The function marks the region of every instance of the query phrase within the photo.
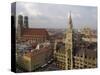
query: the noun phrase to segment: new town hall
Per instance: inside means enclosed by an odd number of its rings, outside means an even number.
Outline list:
[[[54,55],[56,64],[59,68],[64,69],[77,69],[92,68],[96,68],[97,66],[97,38],[96,33],[95,33],[89,28],[85,28],[79,32],[74,30],[71,16],[71,12],[70,15],[68,17],[68,28],[65,35],[65,41],[60,41],[59,43],[56,39],[55,44],[55,48]]]

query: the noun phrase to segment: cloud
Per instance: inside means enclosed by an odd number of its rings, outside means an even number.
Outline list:
[[[58,20],[56,19],[63,20],[64,18],[65,17],[60,15],[56,16],[52,15],[53,16],[48,15],[50,16],[45,16],[52,20]]]
[[[28,14],[29,15],[33,16],[37,16],[42,15],[42,14],[43,13],[39,12],[38,7],[37,9],[35,4],[27,4],[24,6]],[[33,8],[34,6],[35,8]]]
[[[17,3],[17,6],[20,10],[20,7],[22,7],[22,11],[18,11],[18,14],[21,14],[31,16],[38,16],[43,14],[38,10],[38,9],[37,5],[32,3],[28,3],[22,2],[24,3],[20,2],[22,3]]]
[[[56,27],[61,28],[59,27],[65,28],[65,25],[68,24],[68,14],[70,10],[71,12],[72,18],[74,27],[78,27],[76,28],[84,26],[86,23],[86,25],[90,25],[90,27],[94,27],[92,28],[96,27],[97,23],[97,9],[96,7],[80,6],[70,5],[54,4],[37,3],[31,3],[21,2],[17,2],[17,14],[21,14],[25,15],[29,17],[29,25],[31,25],[33,27],[51,27],[51,28],[55,27],[58,28]]]

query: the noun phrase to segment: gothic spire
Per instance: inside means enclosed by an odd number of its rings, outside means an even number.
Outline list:
[[[71,12],[70,10],[68,17],[68,24],[70,29],[72,29],[72,20],[71,16]]]

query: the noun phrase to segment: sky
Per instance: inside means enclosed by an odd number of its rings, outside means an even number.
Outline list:
[[[61,28],[65,28],[68,27],[68,14],[71,10],[71,14],[73,23],[73,27],[75,28],[90,27],[94,29],[97,29],[97,7],[87,6],[78,6],[74,5],[60,4],[55,4],[39,3],[18,2],[16,4],[16,13],[17,17],[19,15],[28,16],[29,20],[29,27],[36,28],[59,28],[57,29]]]

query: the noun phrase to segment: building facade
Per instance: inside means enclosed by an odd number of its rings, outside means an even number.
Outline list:
[[[49,45],[47,46],[43,44],[39,45],[38,49],[37,47],[38,45],[33,48],[30,50],[28,50],[28,47],[26,51],[24,47],[24,51],[22,52],[17,53],[17,60],[16,61],[18,66],[24,70],[25,71],[30,71],[28,72],[35,71],[37,69],[42,68],[44,66],[48,65],[48,61],[50,61],[52,57],[52,53],[51,46]]]
[[[73,26],[72,22],[71,13],[68,17],[68,28],[66,32],[65,45],[60,45],[58,44],[60,43],[55,41],[54,56],[56,65],[60,68],[63,69],[69,69],[67,70],[72,69],[76,69],[91,68],[96,68],[97,66],[97,41],[90,41],[91,37],[89,35],[91,35],[90,32],[86,33],[83,34],[86,35],[88,34],[89,37],[88,36],[89,41],[82,39],[84,38],[82,33],[80,32],[76,32],[73,30]],[[95,39],[97,39],[96,36]],[[62,43],[64,43],[63,41]]]

